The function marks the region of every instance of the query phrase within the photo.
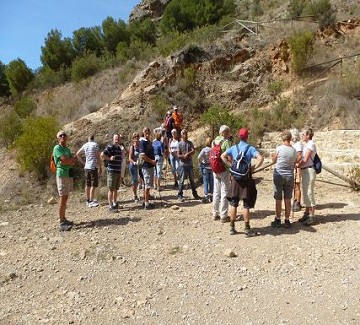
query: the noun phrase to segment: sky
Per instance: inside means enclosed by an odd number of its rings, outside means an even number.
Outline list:
[[[0,0],[0,60],[3,64],[7,64],[11,61],[19,58],[23,60],[29,68],[34,70],[41,67],[41,46],[43,46],[48,33],[53,29],[57,29],[62,33],[62,37],[73,37],[73,31],[77,30],[82,27],[88,27],[101,26],[103,20],[110,16],[116,20],[121,19],[127,23],[129,15],[133,8],[142,0]]]

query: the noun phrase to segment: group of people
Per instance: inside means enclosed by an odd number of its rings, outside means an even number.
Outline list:
[[[162,172],[164,162],[170,165],[179,202],[185,201],[183,194],[185,180],[189,179],[193,198],[212,205],[212,216],[214,220],[230,223],[230,235],[236,234],[235,223],[237,219],[237,209],[241,200],[243,205],[244,231],[246,237],[258,235],[250,226],[250,209],[255,206],[257,192],[252,173],[262,165],[264,159],[257,148],[247,143],[249,135],[248,129],[242,127],[237,133],[240,142],[233,145],[229,127],[223,124],[219,130],[219,135],[213,140],[209,137],[197,157],[203,180],[204,198],[198,196],[194,175],[193,157],[195,153],[195,146],[188,138],[187,130],[174,128],[169,132],[163,127],[151,131],[149,127],[144,127],[141,134],[136,132],[132,134],[131,143],[128,149],[122,144],[122,136],[114,133],[112,143],[101,152],[92,134],[74,157],[66,144],[68,135],[63,131],[57,133],[58,144],[54,147],[53,154],[57,169],[56,176],[57,187],[60,198],[59,207],[60,231],[66,231],[72,229],[73,223],[65,218],[66,203],[72,187],[72,168],[78,161],[84,164],[85,176],[85,191],[86,203],[90,208],[100,205],[95,199],[95,189],[98,185],[99,168],[104,164],[106,168],[108,195],[108,208],[110,212],[117,212],[120,207],[117,196],[123,177],[122,171],[128,156],[128,166],[131,178],[131,184],[135,202],[139,202],[138,188],[143,188],[143,208],[147,211],[156,207],[151,200],[150,189],[154,188],[160,190],[163,177]],[[312,162],[316,153],[312,128],[302,130],[303,145],[300,141],[299,132],[295,129],[283,132],[281,136],[283,144],[277,147],[272,159],[275,166],[273,176],[275,207],[275,218],[271,225],[275,227],[281,227],[282,200],[285,205],[285,216],[284,227],[290,227],[291,199],[295,193],[293,211],[300,211],[301,193],[305,207],[304,215],[299,221],[306,225],[311,225],[314,220],[315,207],[314,188],[316,174]],[[232,175],[229,168],[240,152],[244,152],[244,160],[251,166],[247,180],[238,181]],[[223,171],[216,173],[210,167],[210,153],[215,144],[221,148],[221,162],[224,166]]]

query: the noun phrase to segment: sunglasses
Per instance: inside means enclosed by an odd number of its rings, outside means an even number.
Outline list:
[[[60,137],[66,137],[66,134],[62,134],[60,135],[58,136]]]

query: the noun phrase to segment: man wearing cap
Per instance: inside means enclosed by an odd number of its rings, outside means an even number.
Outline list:
[[[229,190],[230,182],[230,176],[229,172],[226,168],[223,172],[219,173],[213,173],[214,179],[213,202],[212,215],[213,213],[213,219],[216,220],[220,219],[222,223],[229,222],[228,211],[228,204],[227,195]],[[219,134],[214,140],[212,145],[216,144],[221,146],[221,151],[222,153],[229,149],[231,145],[229,140],[230,132],[230,128],[226,125],[221,125],[219,130]]]
[[[103,160],[107,162],[107,185],[109,190],[108,193],[109,212],[117,212],[119,207],[117,200],[117,192],[120,186],[121,176],[122,156],[122,152],[120,146],[120,135],[117,133],[113,135],[113,144],[109,145],[101,152],[100,156]]]
[[[174,121],[174,128],[178,131],[179,135],[182,129],[183,117],[183,116],[179,111],[179,110],[177,106],[174,106],[173,109],[172,117]]]
[[[88,141],[77,151],[76,156],[79,161],[84,164],[85,180],[85,189],[86,205],[89,207],[96,207],[100,205],[94,198],[95,190],[98,186],[98,167],[100,167],[99,161],[100,157],[99,146],[94,140],[94,136],[93,134],[88,137]],[[85,162],[83,159],[83,154],[85,157]]]
[[[56,167],[56,179],[57,187],[60,199],[59,204],[59,222],[60,220],[59,229],[61,231],[68,231],[72,229],[73,223],[65,218],[66,206],[69,194],[73,188],[73,177],[72,166],[74,166],[76,162],[76,158],[72,156],[70,149],[66,145],[67,141],[67,137],[66,132],[62,130],[57,133],[58,144],[54,146],[53,153],[54,160]]]
[[[247,144],[248,135],[249,133],[247,128],[241,128],[238,132],[238,137],[240,138],[240,142],[227,150],[221,155],[222,161],[230,167],[232,162],[236,158],[239,152],[246,152],[244,157],[247,163],[251,164],[251,159],[256,158],[256,162],[255,165],[251,166],[249,179],[245,181],[237,181],[234,177],[230,176],[231,182],[228,196],[229,204],[231,205],[230,216],[230,235],[233,235],[237,233],[235,229],[235,223],[237,212],[237,207],[241,198],[243,201],[243,213],[245,224],[245,236],[250,237],[255,236],[257,233],[250,228],[250,211],[249,209],[254,207],[256,199],[256,189],[254,180],[252,178],[252,171],[260,167],[264,159],[255,147]]]

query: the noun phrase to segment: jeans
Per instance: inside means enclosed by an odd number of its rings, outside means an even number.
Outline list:
[[[131,163],[129,165],[129,170],[131,178],[131,184],[133,185],[138,184],[138,178],[139,172],[138,167]]]
[[[178,171],[179,161],[178,157],[174,156],[171,153],[170,155],[170,162],[172,170],[172,174],[174,174]]]
[[[155,171],[155,176],[159,179],[161,180],[162,178],[162,174],[163,160],[163,156],[156,155],[155,158],[156,162]]]
[[[230,182],[230,175],[228,171],[224,171],[224,172],[216,174],[217,173],[213,173],[214,181],[213,204],[213,216],[219,216],[223,219],[228,217],[228,204],[227,195],[229,190]]]
[[[178,168],[179,180],[178,197],[182,197],[183,196],[184,182],[186,178],[190,178],[189,179],[191,186],[193,196],[197,196],[196,185],[194,179],[194,177],[193,166],[182,165],[184,166],[181,166],[180,164]]]
[[[209,194],[213,194],[214,182],[213,173],[211,169],[203,168],[201,169],[203,180],[204,193],[205,197]]]

